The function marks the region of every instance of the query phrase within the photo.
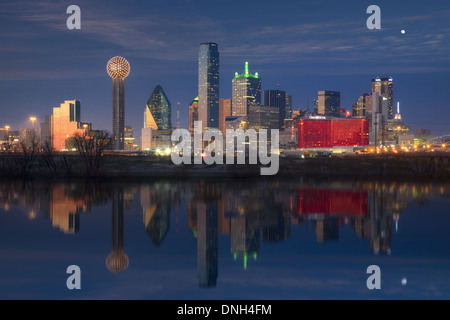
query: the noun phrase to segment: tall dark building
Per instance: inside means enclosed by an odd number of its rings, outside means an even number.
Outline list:
[[[282,126],[286,117],[286,102],[287,100],[285,91],[275,90],[264,90],[264,106],[266,106],[276,108],[279,110],[279,129],[282,129]]]
[[[219,57],[218,44],[209,42],[201,44],[198,59],[198,79],[199,101],[198,105],[199,113],[199,121],[202,121],[203,130],[210,128],[219,128]]]
[[[393,78],[391,77],[387,77],[383,78],[377,77],[378,78],[373,78],[371,84],[371,90],[372,96],[374,93],[378,93],[381,97],[383,95],[387,97],[388,101],[388,119],[394,119],[394,103],[393,82]]]
[[[146,106],[146,114],[150,113],[157,127],[157,130],[172,130],[171,115],[171,104],[161,86],[157,85],[152,94],[148,100]],[[151,121],[147,121],[148,124]]]
[[[113,80],[113,108],[112,141],[112,146],[113,150],[124,150],[124,138],[125,116],[125,79],[128,75],[130,71],[130,66],[127,60],[119,56],[111,58],[107,65],[107,71]]]
[[[319,91],[318,94],[318,114],[320,115],[336,117],[340,117],[340,92],[332,91]]]
[[[286,95],[286,112],[285,117],[286,119],[290,119],[292,115],[292,95]]]
[[[255,105],[261,105],[261,79],[257,73],[253,74],[249,73],[248,62],[245,62],[245,72],[239,75],[236,71],[235,77],[232,81],[232,99],[233,103],[232,110],[232,116],[248,116],[249,107]]]

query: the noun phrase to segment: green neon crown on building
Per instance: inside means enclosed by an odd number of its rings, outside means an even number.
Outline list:
[[[244,73],[240,75],[236,72],[235,74],[235,78],[243,78],[241,77],[250,78],[248,77],[255,78],[259,78],[259,77],[258,73],[253,74],[249,73],[248,68],[248,62],[245,62],[245,71]]]

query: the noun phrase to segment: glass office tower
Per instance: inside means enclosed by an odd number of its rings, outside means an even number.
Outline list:
[[[388,101],[388,119],[394,119],[394,103],[393,82],[393,78],[391,77],[387,77],[383,78],[377,77],[378,78],[373,78],[371,84],[371,91],[372,95],[377,92],[380,96],[384,95],[387,97]]]
[[[201,44],[198,59],[198,79],[199,101],[198,105],[199,115],[199,121],[202,121],[203,130],[210,128],[219,128],[219,57],[218,44],[209,42]]]
[[[340,92],[332,91],[319,91],[318,94],[318,114],[327,116],[340,117]]]
[[[152,94],[148,100],[146,106],[146,119],[150,118],[150,115],[147,113],[150,113],[157,127],[156,131],[157,130],[172,130],[171,115],[171,104],[166,95],[163,89],[160,85],[157,85]],[[147,121],[147,124],[153,123],[151,121]],[[151,127],[150,125],[146,127]]]

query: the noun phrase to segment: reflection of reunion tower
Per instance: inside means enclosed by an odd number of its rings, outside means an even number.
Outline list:
[[[113,120],[112,143],[113,150],[123,150],[124,146],[125,106],[125,78],[129,75],[130,69],[130,65],[127,60],[120,56],[116,56],[109,60],[107,67],[107,71],[113,80]]]
[[[123,190],[114,189],[112,196],[112,249],[111,254],[107,257],[106,261],[106,265],[109,271],[117,274],[123,272],[128,266],[129,260],[123,249],[124,229],[124,201]]]

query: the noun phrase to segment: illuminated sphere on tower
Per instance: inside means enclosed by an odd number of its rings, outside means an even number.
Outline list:
[[[116,57],[111,58],[107,64],[107,71],[111,78],[115,79],[118,78],[125,78],[129,75],[130,71],[130,65],[128,61],[124,58],[120,56],[116,56]]]

